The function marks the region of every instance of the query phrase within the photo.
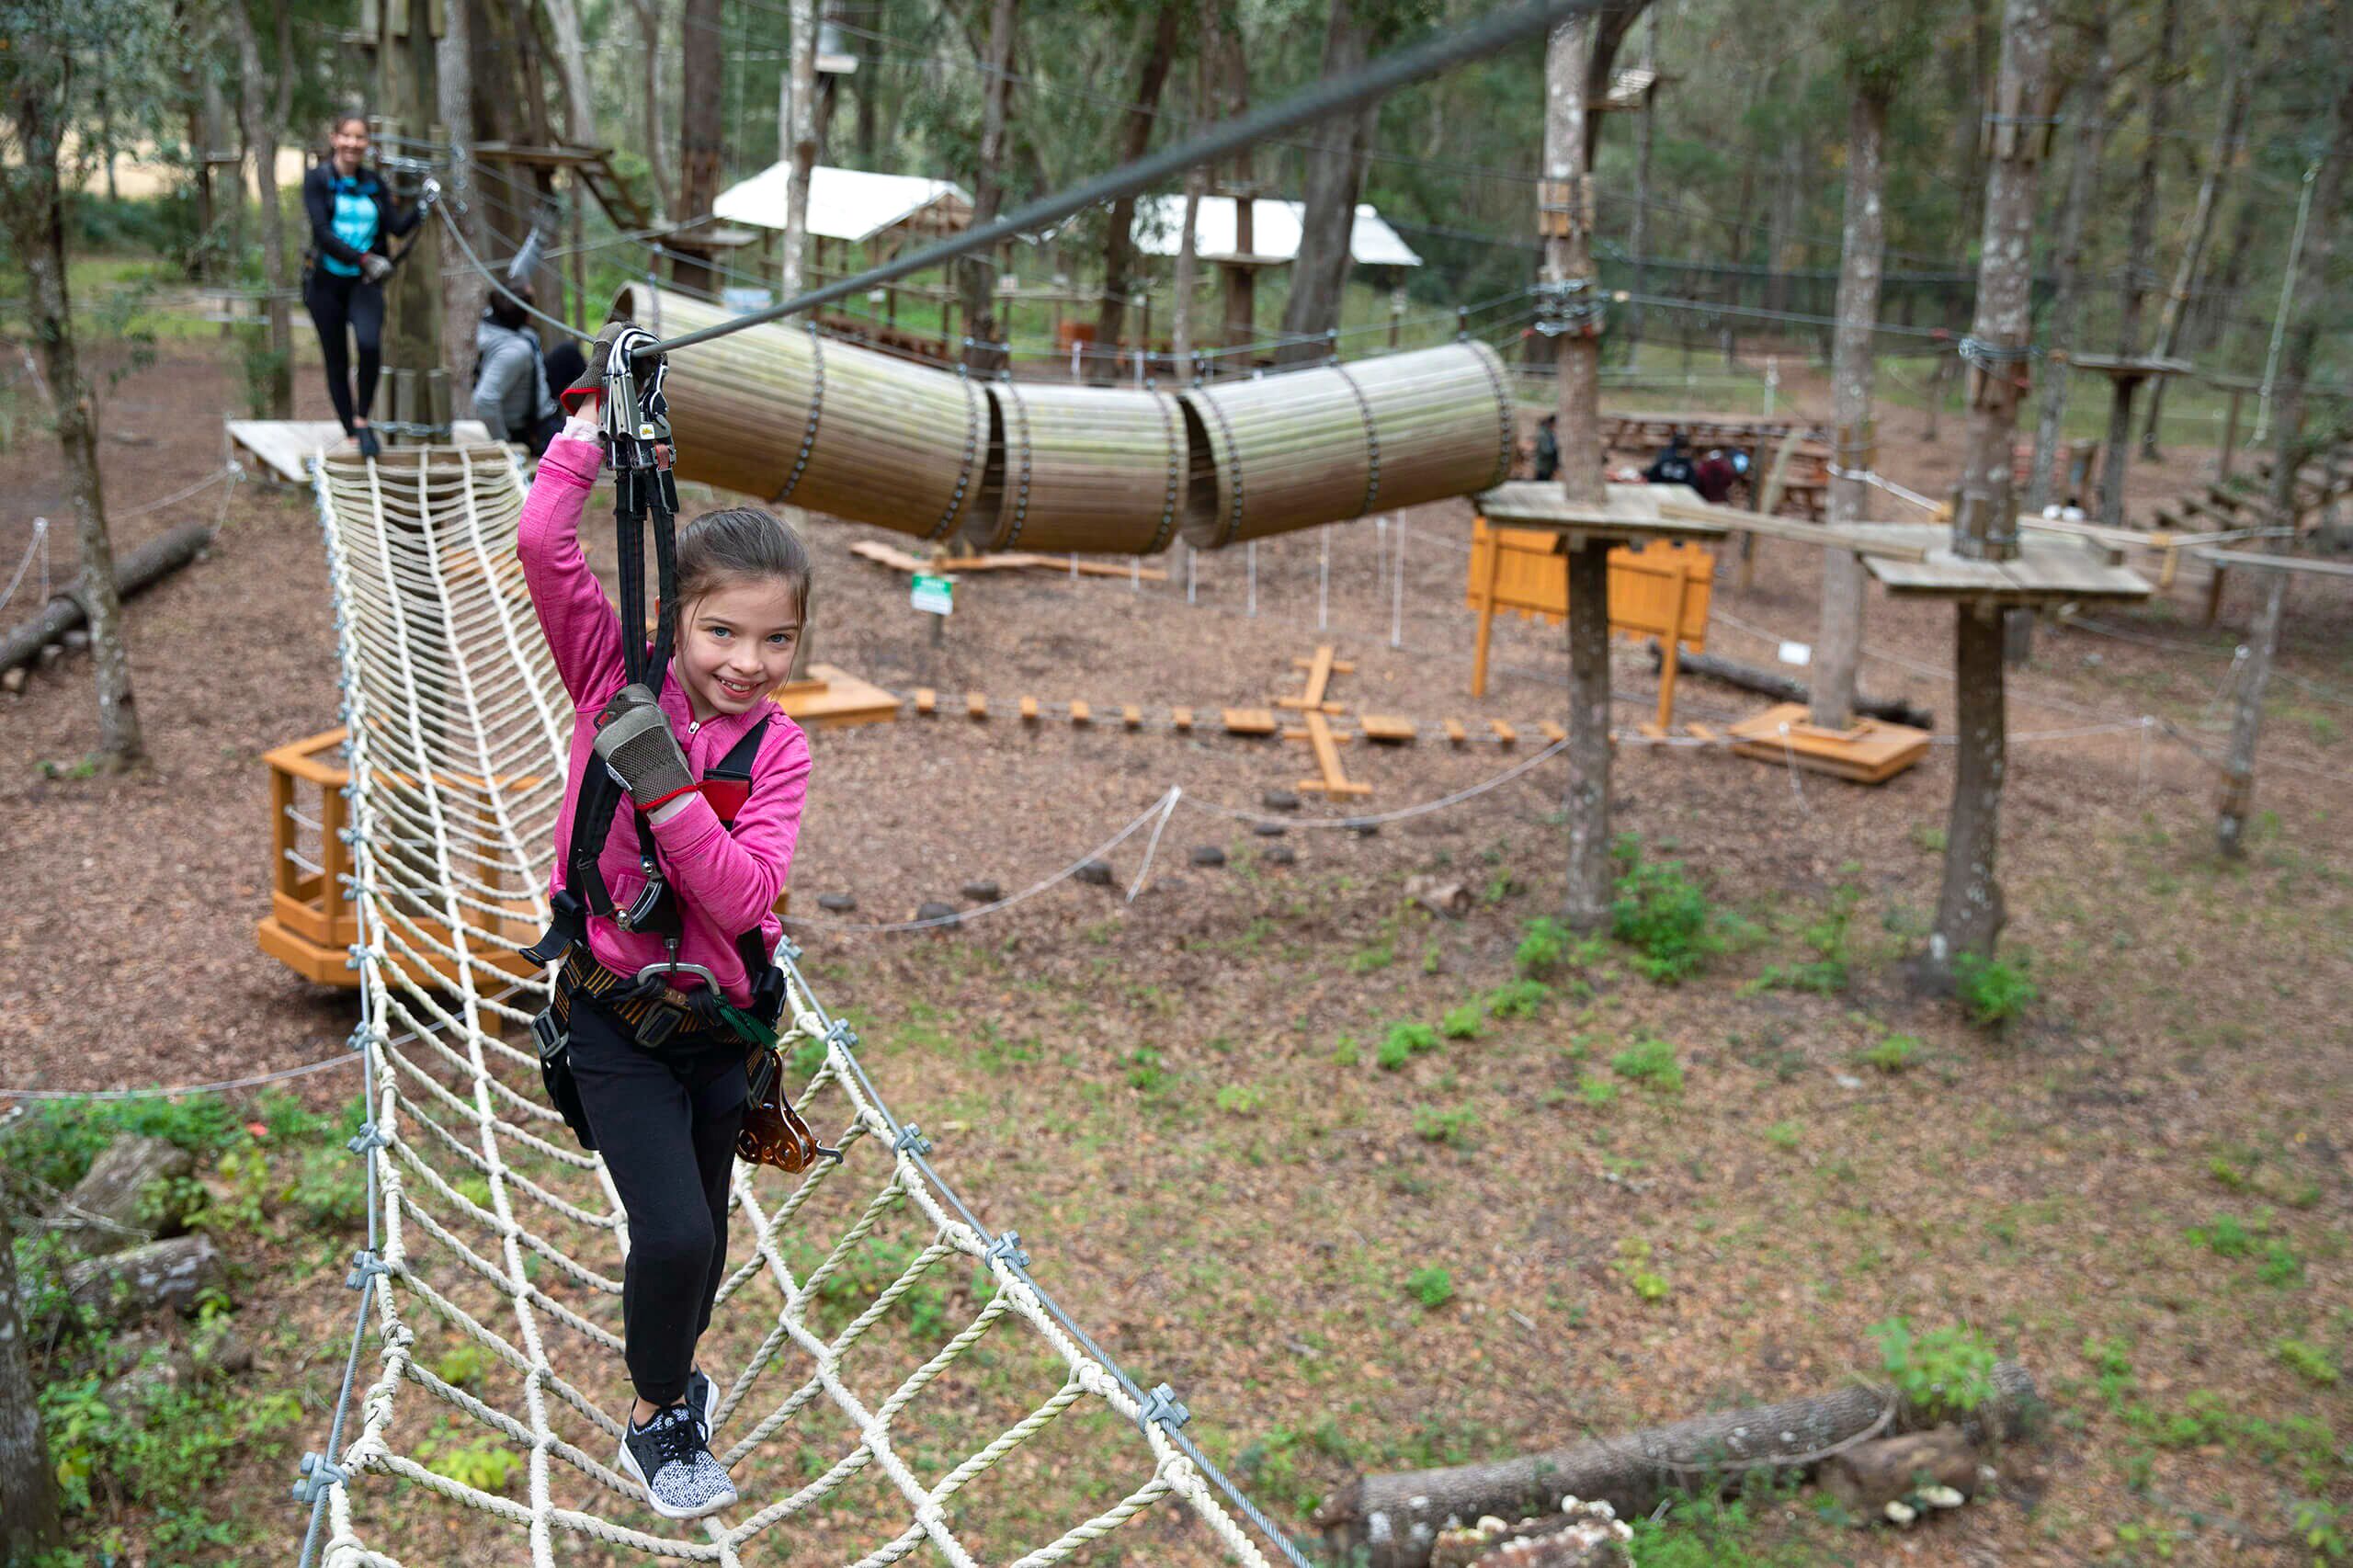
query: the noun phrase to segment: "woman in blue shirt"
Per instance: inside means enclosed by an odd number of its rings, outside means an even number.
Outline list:
[[[341,425],[365,456],[376,456],[380,448],[367,419],[380,371],[384,302],[381,284],[392,269],[388,239],[415,231],[423,216],[422,205],[398,203],[379,172],[364,165],[370,139],[365,117],[356,112],[339,116],[331,127],[329,157],[308,171],[301,189],[312,233],[312,259],[304,283],[304,301],[320,336],[331,400]],[[346,327],[358,345],[356,397],[347,349]]]

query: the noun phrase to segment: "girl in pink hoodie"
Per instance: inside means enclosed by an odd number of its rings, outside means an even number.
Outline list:
[[[706,970],[727,1002],[748,1010],[757,975],[747,973],[738,937],[756,929],[762,952],[773,951],[781,931],[772,908],[786,881],[812,767],[806,735],[767,696],[788,677],[806,609],[811,563],[801,540],[777,518],[752,507],[710,512],[678,531],[676,653],[658,697],[624,682],[623,627],[584,559],[577,528],[601,462],[594,369],[566,396],[574,415],[542,457],[520,518],[517,551],[540,624],[576,712],[552,888],[563,889],[573,820],[587,769],[609,767],[629,787],[597,862],[617,909],[627,910],[645,886],[636,815],[646,820],[680,920],[676,944],[594,915],[563,968],[571,1064],[592,1146],[603,1153],[628,1217],[631,1242],[624,1279],[625,1358],[636,1395],[619,1460],[664,1517],[688,1519],[733,1504],[737,1494],[708,1447],[719,1391],[693,1362],[725,1268],[730,1176],[747,1097],[745,1043],[706,1003],[653,1047],[645,1046],[643,971],[672,963]],[[747,791],[702,778],[758,729]],[[670,999],[700,985],[681,966]]]

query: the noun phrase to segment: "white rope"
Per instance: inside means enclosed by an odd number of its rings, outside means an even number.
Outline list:
[[[417,1517],[447,1502],[480,1516],[466,1552],[546,1568],[576,1556],[575,1537],[684,1562],[813,1561],[790,1528],[862,1474],[896,1504],[859,1495],[892,1534],[862,1561],[879,1565],[926,1545],[951,1565],[1012,1559],[1046,1568],[1166,1498],[1205,1526],[1227,1557],[1253,1568],[1267,1561],[1226,1506],[1265,1522],[1179,1434],[1150,1417],[1139,1391],[1034,1283],[1011,1239],[983,1230],[874,1093],[846,1030],[824,1015],[787,949],[787,1045],[817,1043],[824,1061],[799,1103],[846,1154],[791,1178],[739,1163],[731,1194],[749,1254],[722,1284],[718,1305],[731,1324],[752,1313],[758,1346],[725,1377],[719,1437],[746,1502],[688,1532],[630,1522],[651,1517],[608,1460],[626,1409],[617,1303],[630,1227],[603,1162],[571,1149],[537,1090],[536,1054],[501,1039],[546,998],[545,976],[514,972],[513,948],[538,932],[568,747],[570,710],[511,562],[522,485],[504,449],[474,449],[408,464],[336,460],[313,469],[346,673],[354,895],[364,1021],[355,1042],[371,1085],[366,1153],[376,1251],[356,1272],[378,1359],[318,1495],[329,1565],[393,1564],[391,1532],[443,1559],[449,1541]],[[1081,1439],[1118,1502],[1101,1514],[1053,1523],[1044,1540],[977,1545],[964,1504],[997,1464],[1081,1404],[1109,1409],[1126,1432]],[[973,1317],[878,1397],[862,1346],[932,1272],[957,1257],[983,1267],[991,1288]],[[942,1439],[976,1418],[925,1394],[976,1343],[1017,1333],[1035,1338],[1060,1367],[1022,1419]],[[406,1448],[427,1430],[419,1400],[443,1427],[520,1452],[520,1496],[439,1473]],[[845,1328],[820,1329],[863,1248],[913,1222],[925,1244]],[[460,1344],[488,1354],[498,1380],[461,1388],[441,1371]],[[1151,824],[1156,840],[1182,796],[1171,789],[1097,853]],[[943,1439],[971,1443],[945,1476],[921,1474]],[[810,1233],[836,1197],[853,1203],[829,1244]],[[834,1410],[852,1435],[841,1449],[802,1417]],[[802,1273],[788,1237],[825,1248]],[[701,1346],[705,1366],[739,1339],[714,1334]],[[365,1479],[370,1474],[407,1483],[405,1498]],[[804,1482],[804,1450],[823,1472]]]

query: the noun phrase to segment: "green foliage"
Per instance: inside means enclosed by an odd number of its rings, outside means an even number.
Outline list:
[[[1781,1150],[1794,1152],[1800,1146],[1802,1132],[1801,1125],[1793,1120],[1784,1120],[1774,1123],[1767,1128],[1764,1135],[1768,1142]]]
[[[465,1485],[494,1494],[503,1493],[510,1476],[525,1468],[525,1457],[494,1435],[483,1433],[464,1440],[452,1421],[438,1421],[428,1436],[417,1441],[414,1455],[432,1471]]]
[[[1231,1084],[1220,1086],[1215,1095],[1215,1103],[1218,1109],[1228,1114],[1244,1118],[1255,1116],[1264,1104],[1264,1093],[1257,1085],[1244,1084]]]
[[[1620,1091],[1615,1084],[1593,1073],[1580,1074],[1578,1084],[1578,1093],[1587,1105],[1597,1108],[1608,1106],[1620,1096]]]
[[[1890,1074],[1904,1072],[1911,1063],[1923,1043],[1916,1036],[1890,1034],[1858,1054],[1857,1061]]]
[[[2347,1538],[2348,1519],[2345,1512],[2329,1501],[2319,1499],[2301,1499],[2295,1505],[2292,1515],[2295,1532],[2313,1552],[2314,1564],[2333,1563],[2353,1559],[2353,1538]]]
[[[1613,937],[1637,949],[1631,961],[1638,971],[1660,983],[1676,983],[1698,972],[1722,944],[1711,928],[1711,912],[1705,892],[1684,873],[1682,861],[1644,863],[1631,843],[1629,869],[1619,878],[1611,915]]]
[[[1567,959],[1575,939],[1568,928],[1553,916],[1543,915],[1529,921],[1515,954],[1515,964],[1521,976],[1532,979],[1540,978],[1558,969]]]
[[[2027,974],[2025,955],[2015,964],[2006,959],[1965,952],[1955,958],[1952,967],[1957,994],[1972,1024],[1997,1031],[2021,1017],[2040,994]]]
[[[1667,1094],[1679,1094],[1684,1086],[1684,1075],[1672,1043],[1654,1037],[1641,1040],[1610,1057],[1610,1067],[1621,1076],[1639,1085]]]
[[[1791,965],[1768,965],[1754,983],[1760,989],[1790,989],[1827,995],[1846,990],[1850,979],[1847,943],[1848,929],[1860,892],[1852,884],[1841,884],[1834,890],[1828,908],[1802,932],[1802,940],[1813,955],[1810,960]]]
[[[792,1048],[789,1063],[795,1077],[805,1082],[825,1065],[828,1054],[827,1044],[823,1039],[803,1039]]]
[[[280,1448],[278,1437],[304,1419],[299,1399],[290,1392],[264,1392],[210,1385],[148,1384],[134,1406],[119,1408],[100,1396],[100,1377],[94,1370],[82,1376],[53,1379],[40,1389],[38,1400],[61,1492],[69,1512],[89,1511],[109,1502],[155,1511],[157,1544],[169,1544],[211,1527],[196,1506],[232,1462],[240,1462],[254,1451],[275,1452]]]
[[[1522,978],[1507,982],[1489,994],[1485,1001],[1489,1012],[1497,1018],[1522,1018],[1534,1017],[1552,996],[1552,987],[1535,979]]]
[[[1361,1050],[1358,1042],[1353,1036],[1345,1034],[1336,1038],[1331,1058],[1335,1064],[1345,1067],[1358,1066],[1361,1059]]]
[[[1654,1251],[1652,1245],[1644,1237],[1628,1236],[1619,1243],[1617,1259],[1611,1266],[1639,1298],[1647,1302],[1662,1301],[1672,1292],[1672,1286],[1666,1278],[1653,1268]]]
[[[1475,1114],[1469,1106],[1442,1110],[1429,1107],[1417,1107],[1413,1113],[1413,1124],[1415,1134],[1426,1141],[1461,1147],[1467,1146],[1477,1120]]]
[[[1759,1541],[1754,1509],[1779,1507],[1788,1495],[1764,1469],[1743,1471],[1736,1496],[1724,1497],[1710,1487],[1670,1494],[1662,1508],[1631,1519],[1630,1556],[1643,1568],[1811,1568],[1814,1561],[1802,1548],[1774,1548]]]
[[[1925,1411],[1962,1415],[1973,1410],[1995,1392],[1992,1376],[1996,1358],[1993,1346],[1966,1325],[1951,1325],[1916,1334],[1907,1319],[1899,1315],[1876,1324],[1866,1332],[1881,1345],[1884,1369],[1905,1401]]]
[[[2281,1363],[2314,1387],[2332,1387],[2340,1381],[2340,1370],[2326,1350],[2294,1338],[2283,1337],[2275,1344],[2274,1354]]]
[[[1355,953],[1347,960],[1347,969],[1353,974],[1366,974],[1388,968],[1395,961],[1394,945],[1385,941],[1380,944]]]
[[[1126,1075],[1130,1086],[1145,1095],[1155,1095],[1166,1086],[1169,1075],[1163,1065],[1164,1053],[1152,1047],[1139,1047],[1127,1058]]]
[[[1408,1275],[1405,1280],[1405,1288],[1409,1294],[1426,1309],[1436,1309],[1453,1298],[1454,1288],[1449,1270],[1442,1267],[1432,1265],[1418,1269]]]
[[[488,1351],[471,1342],[460,1342],[437,1358],[431,1367],[435,1374],[454,1386],[472,1389],[497,1362]]]
[[[1478,1038],[1483,1031],[1480,1006],[1474,1002],[1449,1009],[1444,1014],[1438,1026],[1438,1034],[1449,1040],[1469,1040]]]
[[[0,1137],[0,1165],[63,1190],[80,1181],[97,1153],[117,1136],[128,1133],[160,1138],[187,1149],[203,1165],[249,1138],[228,1103],[217,1095],[202,1094],[183,1096],[118,1100],[64,1099],[40,1102]]]
[[[2185,1233],[2188,1240],[2220,1256],[2229,1258],[2253,1257],[2266,1225],[2258,1219],[2252,1228],[2234,1216],[2225,1214],[2217,1216],[2210,1225],[2189,1227]]]
[[[1402,1068],[1412,1056],[1436,1051],[1438,1044],[1438,1033],[1427,1025],[1410,1021],[1400,1021],[1392,1025],[1377,1051],[1376,1061],[1382,1069],[1392,1071]]]

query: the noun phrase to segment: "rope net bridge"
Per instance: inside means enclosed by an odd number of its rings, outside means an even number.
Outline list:
[[[938,1176],[917,1127],[895,1120],[855,1053],[856,1034],[821,1006],[787,945],[787,1051],[809,1081],[798,1108],[844,1155],[795,1176],[738,1163],[733,1175],[729,1265],[699,1360],[723,1392],[712,1443],[745,1501],[686,1530],[657,1519],[611,1464],[630,1398],[619,1324],[627,1221],[601,1161],[579,1150],[541,1096],[528,1022],[547,997],[544,976],[514,953],[539,930],[573,711],[534,621],[514,547],[523,484],[505,449],[460,447],[323,462],[314,472],[345,673],[351,806],[347,864],[358,923],[368,1123],[351,1143],[368,1167],[369,1239],[347,1281],[360,1294],[346,1379],[324,1454],[306,1457],[295,1494],[313,1507],[304,1557],[340,1566],[529,1559],[536,1568],[648,1556],[694,1562],[883,1564],[910,1558],[1032,1568],[1145,1549],[1154,1562],[1268,1562],[1238,1517],[1291,1563],[1299,1555],[1182,1432],[1188,1414],[1165,1385],[1145,1393],[1036,1284],[1016,1233],[991,1232]]]

